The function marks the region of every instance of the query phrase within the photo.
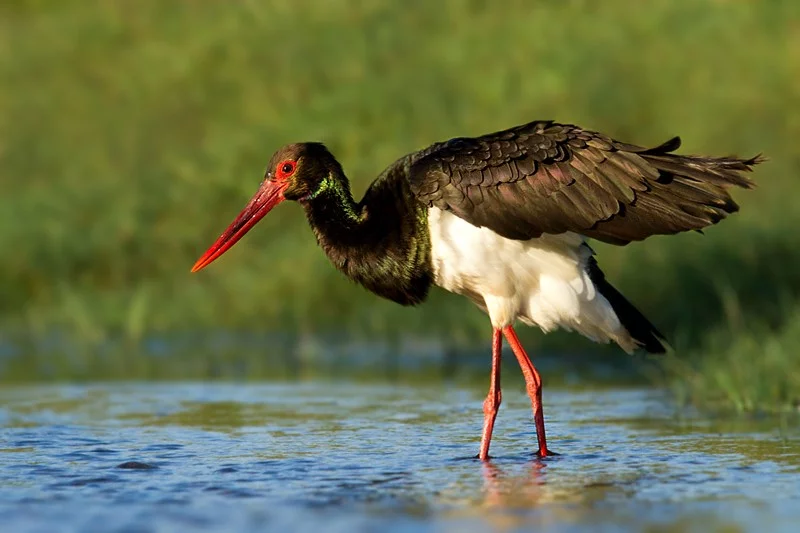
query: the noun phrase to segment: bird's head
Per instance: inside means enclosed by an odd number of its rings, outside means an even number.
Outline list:
[[[240,239],[261,219],[276,206],[286,200],[303,201],[314,196],[323,181],[332,171],[341,170],[335,159],[321,143],[300,143],[287,145],[275,152],[268,165],[262,182],[255,194],[245,207],[211,247],[199,258],[192,268],[192,272],[196,272],[211,263],[229,249]]]

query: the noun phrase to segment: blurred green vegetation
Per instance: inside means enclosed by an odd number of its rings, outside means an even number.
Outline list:
[[[800,399],[800,265],[798,193],[800,189],[800,4],[790,1],[703,0],[503,2],[461,0],[354,3],[342,0],[192,1],[5,0],[0,6],[0,289],[0,338],[9,353],[1,377],[6,380],[86,376],[195,376],[172,364],[142,360],[141,339],[179,334],[209,348],[212,331],[283,333],[299,337],[332,333],[347,339],[438,339],[455,346],[475,346],[489,335],[486,318],[463,299],[437,292],[422,310],[407,309],[379,300],[340,277],[317,248],[298,207],[282,206],[230,253],[199,275],[187,270],[251,196],[273,149],[289,141],[326,141],[350,175],[356,196],[395,157],[448,137],[484,133],[538,118],[579,124],[630,142],[651,145],[681,134],[685,153],[767,155],[771,161],[757,169],[758,191],[736,193],[743,212],[700,235],[655,238],[621,249],[597,244],[599,259],[609,278],[669,335],[677,353],[666,361],[667,377],[682,397],[697,403],[744,410],[783,409]],[[524,336],[532,349],[581,351],[592,357],[613,352],[568,334],[544,336],[532,330]]]

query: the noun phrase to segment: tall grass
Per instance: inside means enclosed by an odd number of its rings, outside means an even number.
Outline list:
[[[340,278],[315,246],[299,209],[284,205],[215,266],[190,277],[188,267],[238,211],[257,184],[271,152],[286,141],[324,140],[341,160],[358,195],[384,166],[401,154],[448,137],[483,133],[540,117],[596,128],[631,143],[654,144],[680,133],[685,152],[750,155],[762,151],[772,160],[757,170],[758,191],[737,194],[743,212],[701,236],[695,234],[656,239],[621,249],[598,245],[601,263],[610,278],[673,338],[680,352],[724,371],[732,361],[763,368],[762,342],[796,329],[799,282],[796,264],[800,151],[800,12],[797,3],[698,0],[515,2],[500,3],[462,0],[354,3],[345,1],[275,0],[269,2],[9,0],[0,5],[0,195],[0,325],[16,343],[52,332],[96,348],[111,339],[129,338],[131,345],[154,334],[209,331],[335,332],[371,338],[409,334],[469,342],[486,337],[486,318],[459,298],[436,293],[424,310],[405,309],[377,299]],[[590,344],[570,336],[527,334],[533,347],[591,350]],[[788,343],[777,343],[782,366],[769,363],[769,374],[786,372],[798,361]],[[701,367],[690,366],[697,390],[724,391]],[[800,394],[795,382],[786,397]]]

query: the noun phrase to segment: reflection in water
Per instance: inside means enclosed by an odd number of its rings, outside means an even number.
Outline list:
[[[512,507],[533,507],[542,502],[546,497],[545,485],[543,470],[547,467],[543,460],[533,459],[520,475],[511,473],[511,467],[506,471],[494,462],[490,461],[482,464],[482,472],[484,484],[485,498],[484,502],[486,506],[507,508]]]
[[[532,456],[536,440],[529,419],[529,406],[523,392],[508,391],[501,425],[493,441],[494,459],[484,464],[475,459],[482,389],[396,388],[308,383],[277,385],[160,385],[116,384],[112,386],[0,388],[0,524],[10,531],[63,530],[66,523],[81,531],[144,530],[260,531],[265,530],[409,530],[423,526],[440,531],[560,529],[600,525],[612,530],[711,531],[737,524],[776,532],[800,519],[797,434],[786,428],[755,426],[734,428],[721,435],[698,420],[691,428],[675,426],[662,399],[650,392],[625,390],[591,391],[549,391],[554,439],[561,456],[540,460]]]
[[[533,459],[522,469],[521,473],[512,473],[512,467],[504,468],[491,461],[481,465],[481,471],[484,483],[483,500],[480,507],[489,513],[482,513],[484,520],[488,521],[495,531],[507,531],[515,529],[523,525],[528,521],[525,515],[508,511],[531,509],[542,503],[546,492],[543,476],[544,462],[538,459]]]

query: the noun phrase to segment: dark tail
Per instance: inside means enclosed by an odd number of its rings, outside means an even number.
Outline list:
[[[591,257],[588,264],[588,273],[598,292],[608,300],[620,321],[637,343],[645,350],[650,353],[665,353],[666,349],[662,341],[666,342],[665,338],[646,317],[617,290],[607,281],[604,274],[600,269],[595,259]]]

